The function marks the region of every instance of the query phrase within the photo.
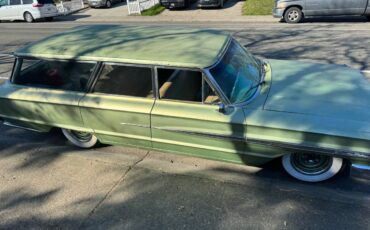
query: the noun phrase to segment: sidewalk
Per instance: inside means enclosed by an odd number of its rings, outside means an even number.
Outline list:
[[[268,14],[268,16],[242,16],[241,14],[244,1],[230,0],[226,2],[226,3],[223,9],[198,9],[194,3],[189,9],[177,10],[166,10],[160,14],[155,16],[129,16],[126,3],[118,4],[109,9],[102,8],[98,9],[86,9],[74,14],[56,18],[56,21],[67,21],[90,22],[144,22],[198,22],[226,22],[224,21],[233,22],[258,23],[273,23],[279,21]]]

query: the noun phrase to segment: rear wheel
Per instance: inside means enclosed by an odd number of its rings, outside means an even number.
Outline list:
[[[24,20],[29,23],[35,22],[34,21],[34,19],[31,13],[27,12],[25,12],[24,15]]]
[[[77,131],[65,129],[62,129],[62,131],[65,137],[73,144],[81,148],[91,148],[98,144],[98,139],[92,134],[90,133]]]
[[[344,162],[342,158],[338,158],[330,156],[314,154],[302,153],[291,153],[283,156],[282,161],[283,166],[287,173],[293,177],[299,180],[307,182],[318,182],[326,180],[334,176],[339,173],[343,166]]]
[[[303,18],[303,14],[301,10],[297,7],[292,7],[288,9],[287,9],[285,13],[284,14],[284,18],[285,22],[290,23],[297,23],[301,22],[302,18]]]

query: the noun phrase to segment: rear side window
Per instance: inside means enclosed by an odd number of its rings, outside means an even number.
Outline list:
[[[33,1],[35,0],[22,0],[23,4],[33,4]]]
[[[113,94],[120,95],[141,97],[148,98],[153,98],[152,75],[151,68],[146,67],[128,66],[118,65],[104,64],[96,84],[94,88],[94,92],[98,93]]]
[[[21,0],[9,0],[9,5],[21,5]]]
[[[17,69],[13,78],[13,83],[16,84],[36,87],[66,90],[73,91],[86,91],[89,79],[95,67],[95,63],[85,63],[70,61],[41,60],[36,59],[18,59],[17,64]]]

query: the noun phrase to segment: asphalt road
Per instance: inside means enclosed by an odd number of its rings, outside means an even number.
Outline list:
[[[0,126],[0,229],[28,229],[32,228],[67,229],[104,229],[108,228],[117,229],[370,229],[370,186],[369,179],[363,178],[361,174],[352,175],[318,184],[308,184],[295,181],[285,174],[277,162],[261,168],[236,165],[194,158],[127,148],[107,146],[91,150],[81,150],[69,145],[58,131],[42,134]],[[346,64],[358,69],[370,69],[370,23],[350,22],[337,24],[329,23],[307,23],[302,25],[268,24],[243,25],[222,23],[212,24],[192,24],[191,26],[227,29],[233,32],[237,39],[254,53],[262,57],[271,58],[314,60],[327,63]],[[20,46],[79,24],[56,22],[31,24],[19,23],[0,23],[0,53],[11,52]],[[12,64],[11,57],[0,56],[0,77],[6,79]]]

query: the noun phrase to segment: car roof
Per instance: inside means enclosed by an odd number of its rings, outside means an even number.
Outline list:
[[[94,25],[92,26],[80,26],[64,32],[50,36],[19,49],[14,53],[16,56],[46,58],[82,60],[114,62],[122,62],[136,64],[148,64],[183,67],[198,68],[205,68],[214,64],[218,59],[227,45],[230,38],[229,33],[217,30],[158,26],[133,26],[111,25]]]

